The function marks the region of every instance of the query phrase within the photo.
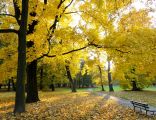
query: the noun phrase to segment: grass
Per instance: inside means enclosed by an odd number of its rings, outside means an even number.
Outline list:
[[[77,88],[77,91],[91,91],[96,92],[97,91],[101,91],[101,86],[98,86],[94,88]],[[112,88],[114,88],[114,91],[122,91],[123,90],[120,86],[116,85]],[[105,91],[109,91],[109,87],[108,86],[104,86]]]
[[[109,94],[113,96],[114,96],[125,99],[129,100],[133,100],[147,103],[152,106],[156,107],[156,88],[155,86],[151,86],[148,88],[146,88],[142,91],[123,91],[123,89],[119,86],[115,85],[117,86],[114,86],[114,91],[116,92],[108,92],[109,90],[108,86],[104,86],[105,88],[105,92],[103,93]],[[99,86],[95,88],[78,88],[77,91],[80,92],[91,91],[96,92],[101,91],[101,87]],[[61,91],[65,92],[69,92],[71,91],[70,88],[56,88],[56,91],[61,92]]]
[[[105,92],[106,94],[110,94],[110,95],[125,99],[130,100],[132,100],[142,102],[147,103],[152,106],[155,106],[156,108],[156,91],[151,91],[147,90],[149,91],[125,91],[111,92]]]
[[[89,89],[92,89],[92,91],[101,91],[101,86],[98,86],[94,88],[79,88],[76,90],[81,91],[85,91]],[[113,87],[115,92],[116,91],[122,91],[125,89],[122,89],[119,85],[115,85]],[[150,86],[150,87],[144,89],[142,90],[156,91],[156,86]],[[109,91],[109,86],[104,86],[105,91]]]
[[[114,91],[122,91],[123,89],[118,85],[114,85],[113,87]],[[104,86],[105,90],[105,91],[109,91],[109,86]],[[99,87],[98,91],[101,91],[101,87]]]
[[[114,96],[125,99],[129,100],[133,100],[143,102],[148,103],[148,104],[153,106],[156,107],[156,86],[151,86],[147,88],[143,89],[143,91],[125,91],[121,88],[118,86],[114,86],[114,91],[116,92],[108,92],[108,86],[105,86],[106,90],[105,88],[106,91],[103,93],[109,94],[113,96]],[[95,91],[101,91],[100,87],[99,87],[93,91],[97,92]]]
[[[98,86],[94,88],[77,88],[78,93],[79,92],[92,91],[96,92],[97,91],[101,91],[101,86]],[[72,90],[69,88],[55,88],[55,92],[63,92],[61,91],[65,92],[69,92]],[[119,86],[117,85],[113,87],[115,91],[122,91],[123,89]],[[104,89],[107,91],[109,91],[109,87],[108,86],[104,86]],[[51,91],[49,88],[47,91]]]
[[[156,86],[151,86],[149,87],[144,89],[144,90],[155,91],[156,91]]]
[[[40,100],[42,100],[36,103],[27,104],[26,106],[26,110],[27,112],[13,116],[12,111],[13,111],[14,101],[14,96],[15,96],[14,92],[1,92],[0,95],[0,119],[4,120],[6,119],[11,120],[15,119],[24,120],[40,120],[44,119],[49,120],[138,120],[147,120],[152,118],[149,118],[149,117],[135,113],[134,111],[128,108],[126,108],[120,105],[114,101],[110,99],[111,100],[106,100],[101,96],[99,96],[93,93],[88,92],[84,92],[81,88],[79,92],[75,93],[71,93],[69,89],[56,89],[56,92],[39,92]]]
[[[119,91],[123,91],[125,89],[123,89],[118,85],[114,85],[113,87],[115,92],[116,90],[118,92]],[[143,90],[154,91],[156,91],[156,86],[149,86],[148,88],[144,88]],[[101,91],[101,86],[96,87],[98,88],[93,88],[93,91]],[[109,86],[104,86],[105,90],[105,91],[109,91]]]

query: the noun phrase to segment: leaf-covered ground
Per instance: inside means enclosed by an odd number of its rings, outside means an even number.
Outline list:
[[[110,92],[106,92],[104,93],[108,94],[118,97],[125,99],[138,101],[148,103],[148,104],[156,107],[156,91],[116,91],[118,92],[114,92],[108,93]]]
[[[118,105],[115,101],[111,100],[105,100],[102,96],[98,96],[95,94],[87,92],[69,93],[71,92],[40,92],[40,99],[42,100],[36,103],[28,104],[26,106],[26,112],[22,114],[14,116],[12,114],[14,102],[14,93],[0,93],[0,120],[15,120],[13,119],[22,120],[146,120],[153,119],[155,118],[151,118],[144,116],[146,115],[141,115],[134,112],[131,109]]]

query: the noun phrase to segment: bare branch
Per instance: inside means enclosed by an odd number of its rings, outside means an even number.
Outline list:
[[[123,51],[118,49],[114,49],[117,51],[121,53],[132,53],[129,51]]]
[[[72,11],[74,12],[70,11],[72,12],[66,12],[63,14],[76,14],[81,12],[85,12],[83,11]]]
[[[60,2],[58,6],[57,7],[58,10],[61,6],[65,1],[66,0],[60,0]]]
[[[82,50],[90,46],[88,45],[86,45],[86,46],[72,50],[71,50],[67,52],[62,53],[61,55],[65,55],[75,52]],[[40,57],[36,59],[38,60],[42,58],[45,57],[47,57],[52,58],[57,56],[58,55],[53,55],[44,54]]]
[[[64,13],[67,8],[72,4],[74,0],[70,0],[72,1],[64,8],[63,13]]]
[[[82,50],[90,46],[87,46],[89,45],[76,49],[63,53],[62,55],[64,55],[75,52]]]
[[[12,29],[0,29],[0,33],[14,33],[18,34],[18,30]]]

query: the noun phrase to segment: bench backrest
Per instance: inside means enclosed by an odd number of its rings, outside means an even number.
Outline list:
[[[137,101],[132,101],[130,102],[134,105],[132,106],[139,107],[146,110],[150,108],[149,107],[148,104],[144,103],[136,102]]]

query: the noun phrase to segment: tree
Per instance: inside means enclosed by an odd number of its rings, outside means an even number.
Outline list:
[[[76,89],[76,81],[74,80],[73,79],[71,75],[70,69],[68,64],[67,66],[66,64],[65,69],[66,67],[67,76],[71,84],[72,92],[77,92]]]
[[[26,35],[27,27],[28,9],[28,0],[22,1],[22,7],[21,20],[19,20],[20,16],[20,9],[18,5],[17,6],[18,1],[14,0],[13,2],[15,13],[15,15],[14,16],[10,14],[3,14],[1,15],[8,16],[15,18],[17,22],[20,26],[19,31],[18,29],[17,31],[15,26],[11,24],[11,26],[12,28],[5,29],[0,29],[0,33],[14,33],[18,34],[18,59],[17,76],[16,89],[16,93],[15,104],[14,113],[20,113],[25,111],[25,87],[24,89],[25,84],[26,66]],[[16,29],[11,29],[14,28]]]
[[[21,20],[20,27],[18,35],[19,36],[18,45],[18,65],[17,72],[16,93],[15,104],[14,113],[18,113],[25,112],[25,87],[26,71],[26,36],[27,28],[28,12],[28,6],[29,0],[22,0],[22,7]]]
[[[154,34],[152,33],[156,30],[149,28],[150,24],[148,15],[148,11],[146,10],[142,10],[138,11],[132,10],[127,14],[122,16],[120,21],[119,22],[118,30],[114,32],[108,36],[105,42],[105,46],[106,45],[112,44],[110,45],[115,46],[117,47],[113,49],[107,49],[107,53],[112,56],[112,60],[115,66],[114,74],[115,72],[115,74],[113,78],[116,79],[120,80],[122,85],[125,88],[131,88],[132,86],[136,88],[139,84],[142,86],[140,83],[142,83],[149,80],[143,80],[143,79],[138,83],[137,84],[138,76],[142,76],[143,74],[150,73],[150,70],[147,70],[148,67],[146,65],[150,62],[146,62],[151,60],[154,56],[152,48],[153,48],[151,42],[153,42]],[[127,75],[127,69],[129,69],[134,65],[135,65],[137,69],[137,73],[134,73],[137,75]],[[128,83],[128,79],[127,81],[126,78],[133,78],[129,76],[135,76],[134,79],[133,80],[131,79],[132,82]],[[146,57],[150,55],[151,57],[149,58]],[[145,82],[147,85],[148,83],[149,82]]]
[[[102,90],[103,91],[105,91],[104,88],[102,76],[102,71],[100,66],[98,64],[99,74],[100,72],[99,76],[100,74],[100,79]]]
[[[26,89],[27,93],[26,103],[27,101],[27,103],[31,103],[34,102],[39,101],[38,93],[37,84],[37,79],[36,81],[37,77],[36,78],[37,70],[37,61],[35,61],[31,62],[28,66],[27,64],[27,91]]]
[[[41,56],[34,56],[34,50],[36,54],[37,48],[34,49],[33,47],[35,46],[35,42],[32,42],[36,40],[36,38],[34,38],[35,34],[35,32],[38,33],[38,31],[40,32],[40,30],[37,31],[35,28],[37,25],[43,27],[43,24],[39,25],[38,24],[39,21],[41,24],[41,21],[37,20],[31,20],[33,21],[29,24],[29,28],[28,35],[30,34],[30,39],[33,39],[33,41],[30,40],[27,45],[28,47],[32,47],[31,48],[29,52],[34,57],[30,57],[31,61],[29,65],[28,63],[28,75],[27,79],[28,87],[27,85],[28,90],[27,97],[27,102],[37,102],[39,99],[38,95],[37,82],[37,78],[36,74],[37,70],[37,61],[50,53],[51,47],[51,41],[57,25],[65,11],[71,4],[74,1],[72,0],[71,0],[67,6],[64,7],[65,0],[63,1],[61,0],[60,1],[50,3],[55,5],[53,5],[55,11],[53,11],[54,12],[53,16],[51,16],[54,20],[52,25],[48,26],[49,27],[48,29],[49,30],[45,30],[46,32],[44,33],[47,33],[42,35],[44,36],[40,36],[41,38],[39,39],[45,39],[43,46],[45,46],[45,40],[47,44],[48,42],[48,50]],[[36,6],[33,7],[33,11],[29,15],[35,18],[38,14],[37,14]],[[51,9],[47,4],[47,0],[44,0],[44,5],[48,6],[45,8],[49,8],[50,11]],[[46,15],[48,11],[48,9],[43,8],[43,10],[42,12]],[[57,12],[55,12],[60,10],[61,8],[62,12],[61,13]],[[31,74],[31,71],[33,70],[35,74]],[[62,10],[62,5],[64,8]],[[46,24],[46,28],[47,29],[47,23]],[[39,47],[41,47],[40,44]],[[43,51],[38,51],[41,52]],[[30,80],[28,79],[31,78]],[[35,7],[36,9],[34,9]],[[32,36],[34,37],[31,37]],[[38,43],[38,40],[37,41]],[[47,46],[46,47],[47,49]],[[32,68],[34,69],[31,69]]]
[[[109,91],[112,92],[114,91],[112,81],[111,68],[111,62],[110,57],[107,58],[108,64],[108,79]]]

